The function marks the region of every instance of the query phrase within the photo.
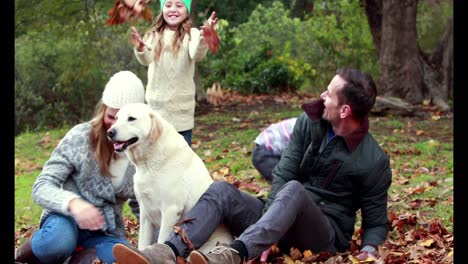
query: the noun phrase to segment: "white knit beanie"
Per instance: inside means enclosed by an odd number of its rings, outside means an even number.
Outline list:
[[[112,108],[119,109],[126,104],[133,103],[144,103],[144,99],[145,93],[143,84],[141,80],[133,73],[129,71],[121,71],[114,74],[110,79],[106,85],[102,95],[102,102],[107,106]]]

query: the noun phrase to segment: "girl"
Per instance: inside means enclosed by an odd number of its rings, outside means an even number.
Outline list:
[[[148,66],[148,80],[145,97],[148,104],[170,123],[174,126],[179,133],[183,135],[188,144],[191,145],[192,131],[194,124],[195,100],[195,85],[194,80],[195,62],[202,60],[206,55],[208,48],[203,25],[200,30],[192,27],[192,23],[189,16],[191,0],[161,0],[161,13],[156,17],[152,26],[146,33],[142,39],[135,27],[131,28],[132,43],[137,60],[143,65]],[[214,11],[208,19],[208,23],[212,28],[218,21]]]
[[[133,189],[133,176],[135,169],[130,163],[125,154],[118,154],[114,152],[113,146],[107,138],[107,131],[114,122],[116,113],[126,103],[144,103],[144,89],[142,81],[134,74],[128,71],[122,71],[115,74],[107,83],[101,99],[97,106],[95,116],[91,121],[76,125],[67,133],[57,146],[33,185],[32,197],[35,202],[44,208],[41,216],[40,227],[17,251],[15,262],[34,264],[39,263],[62,263],[79,247],[85,249],[78,254],[74,254],[68,263],[91,263],[96,257],[105,263],[111,263],[115,262],[112,252],[113,245],[117,243],[129,244],[125,237],[125,229],[122,216],[123,203],[129,199],[135,197]],[[134,207],[139,205],[135,202]]]

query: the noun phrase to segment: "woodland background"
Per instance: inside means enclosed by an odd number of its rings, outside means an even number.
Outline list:
[[[206,99],[205,90],[218,82],[223,89],[229,89],[243,94],[276,93],[286,91],[303,91],[317,94],[324,90],[330,78],[338,67],[346,66],[359,68],[372,74],[378,82],[379,95],[400,98],[412,105],[425,103],[435,105],[442,111],[450,111],[453,94],[453,4],[451,0],[385,0],[329,0],[325,1],[299,0],[290,1],[252,0],[193,0],[191,15],[197,28],[215,9],[220,19],[219,24],[220,46],[217,54],[210,54],[198,65],[195,79],[197,84],[197,100],[201,102]],[[150,26],[150,22],[141,20],[110,27],[105,25],[113,0],[15,0],[15,135],[27,131],[36,131],[76,123],[91,117],[95,104],[100,97],[104,84],[113,73],[125,69],[133,71],[146,83],[146,68],[138,64],[134,57],[129,38],[131,25],[135,25],[141,32]],[[153,0],[148,3],[154,14],[159,14],[159,1]]]

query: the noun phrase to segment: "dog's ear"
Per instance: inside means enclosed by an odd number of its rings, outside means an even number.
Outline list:
[[[150,113],[151,122],[150,141],[151,143],[155,143],[161,134],[162,130],[162,127],[160,122],[154,113]]]

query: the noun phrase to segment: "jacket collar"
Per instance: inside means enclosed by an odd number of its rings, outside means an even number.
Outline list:
[[[368,132],[369,126],[369,122],[367,117],[361,122],[361,126],[348,135],[342,136],[349,150],[353,152]],[[320,121],[325,107],[323,99],[318,99],[309,103],[303,104],[302,108],[311,120],[316,121]]]

